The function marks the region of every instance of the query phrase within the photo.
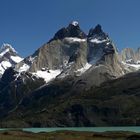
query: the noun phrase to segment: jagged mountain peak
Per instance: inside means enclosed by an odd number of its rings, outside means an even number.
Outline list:
[[[67,37],[72,37],[81,38],[82,39],[87,37],[87,36],[82,30],[80,27],[78,22],[77,21],[73,21],[66,27],[64,27],[57,31],[53,38],[53,39],[52,38],[49,42],[53,40],[61,39],[63,39]]]
[[[12,46],[13,45],[7,44],[9,43],[4,43],[0,49],[0,78],[4,72],[7,68],[11,67],[23,60],[24,59],[20,57],[17,52]]]
[[[88,37],[89,38],[94,38],[107,39],[108,37],[108,36],[103,30],[101,25],[99,24],[98,24],[94,27],[96,28],[92,28],[89,30]]]
[[[97,24],[95,28],[92,29],[92,34],[98,34],[103,32],[102,27],[100,24]]]
[[[55,35],[54,38],[40,48],[32,55],[28,57],[21,62],[16,65],[16,69],[18,72],[22,72],[26,71],[37,74],[38,75],[44,77],[44,75],[50,75],[46,78],[51,77],[52,80],[52,76],[53,74],[53,78],[60,74],[64,74],[64,77],[68,75],[73,75],[78,73],[79,75],[83,73],[91,67],[101,63],[105,65],[108,63],[112,62],[113,59],[116,53],[116,49],[112,42],[109,38],[107,34],[103,32],[101,25],[97,25],[94,29],[91,29],[91,33],[90,37],[87,37],[86,35],[81,29],[78,22],[77,21],[73,21],[66,27],[61,28]],[[114,62],[116,59],[116,63],[119,63],[118,62],[115,57]],[[31,62],[30,60],[31,57]]]
[[[7,43],[3,43],[0,49],[0,53],[2,53],[6,52],[4,53],[8,52],[12,52],[17,54],[16,50],[12,47],[13,46]]]

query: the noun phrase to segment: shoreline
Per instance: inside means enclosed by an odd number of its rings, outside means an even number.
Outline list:
[[[21,130],[11,130],[7,131],[1,131],[0,134],[0,139],[9,140],[19,140],[20,137],[20,140],[55,140],[59,139],[64,140],[115,140],[140,140],[140,133],[131,132],[125,131],[115,131],[97,132],[89,132],[81,131],[83,132],[75,131],[66,131],[68,130],[63,131],[45,132],[36,133],[23,131]]]
[[[43,132],[47,132],[62,131],[71,131],[84,132],[82,131],[89,132],[99,132],[112,131],[116,131],[114,132],[121,131],[126,131],[140,133],[140,127],[136,126],[128,126],[130,127],[124,126],[113,127],[109,126],[111,127],[52,127],[36,128],[0,128],[0,131],[9,131],[14,130],[16,131],[21,130],[27,132],[32,132],[36,133]]]

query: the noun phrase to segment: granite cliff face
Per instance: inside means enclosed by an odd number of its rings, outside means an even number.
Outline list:
[[[100,73],[107,73],[112,77],[118,77],[124,74],[125,72],[123,67],[119,61],[116,49],[113,43],[107,34],[103,32],[102,28],[99,24],[94,28],[90,29],[90,30],[87,36],[81,29],[78,22],[74,21],[68,25],[68,27],[60,29],[49,42],[45,44],[40,48],[32,55],[26,58],[20,63],[16,65],[15,70],[19,71],[27,71],[32,73],[36,73],[39,71],[59,71],[58,77],[61,78],[67,76],[81,75],[82,74],[90,68],[94,69],[96,66],[96,71]]]
[[[139,47],[136,51],[136,55],[137,61],[140,61],[140,49]],[[138,62],[136,63],[140,64],[140,62]]]
[[[92,29],[89,31],[88,40],[88,44],[89,48],[88,59],[90,63],[101,64],[110,69],[110,74],[111,74],[117,77],[123,75],[124,71],[123,67],[120,62],[118,57],[118,53],[115,46],[107,34],[103,32],[103,31],[100,25],[98,25],[94,28],[96,29]]]
[[[140,48],[138,48],[135,50],[131,48],[126,48],[122,50],[121,55],[121,60],[127,63],[134,64],[139,64],[140,58]]]
[[[130,70],[131,72],[136,71],[140,69],[140,48],[138,48],[135,50],[131,48],[125,48],[125,50],[124,48],[120,54],[120,61],[124,64],[126,68]]]
[[[83,57],[86,57],[86,51],[87,47],[86,40],[86,35],[80,28],[78,23],[72,22],[74,23],[69,24],[69,26],[65,28],[60,29],[49,42],[45,44],[40,48],[32,55],[26,58],[24,61],[17,65],[17,69],[18,69],[23,65],[26,63],[29,67],[28,71],[33,72],[35,72],[42,69],[42,68],[47,69],[55,70],[58,69],[62,70],[66,68],[69,64],[73,62],[76,63],[76,61],[80,61],[82,62],[78,62],[78,66],[75,67],[79,68],[82,67],[86,62],[85,58]]]
[[[129,63],[136,63],[137,59],[137,57],[135,51],[131,48],[126,48],[122,50],[121,55],[122,59],[121,57],[122,61]]]

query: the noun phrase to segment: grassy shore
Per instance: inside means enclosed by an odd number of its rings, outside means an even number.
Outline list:
[[[92,132],[83,132],[65,131],[60,131],[45,133],[47,132],[38,133],[34,133],[19,131],[4,131],[0,133],[0,140],[140,140],[140,134],[131,132],[106,132],[102,133]]]

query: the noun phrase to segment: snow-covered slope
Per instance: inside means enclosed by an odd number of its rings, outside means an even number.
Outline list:
[[[20,57],[15,50],[10,44],[3,44],[1,48],[0,49],[0,78],[1,76],[7,68],[11,67],[23,60],[24,59]]]
[[[39,71],[38,71],[34,73],[31,73],[35,76],[41,78],[43,78],[45,81],[47,83],[52,80],[56,78],[56,76],[58,76],[61,72],[61,70],[44,70],[46,71],[41,70]]]

